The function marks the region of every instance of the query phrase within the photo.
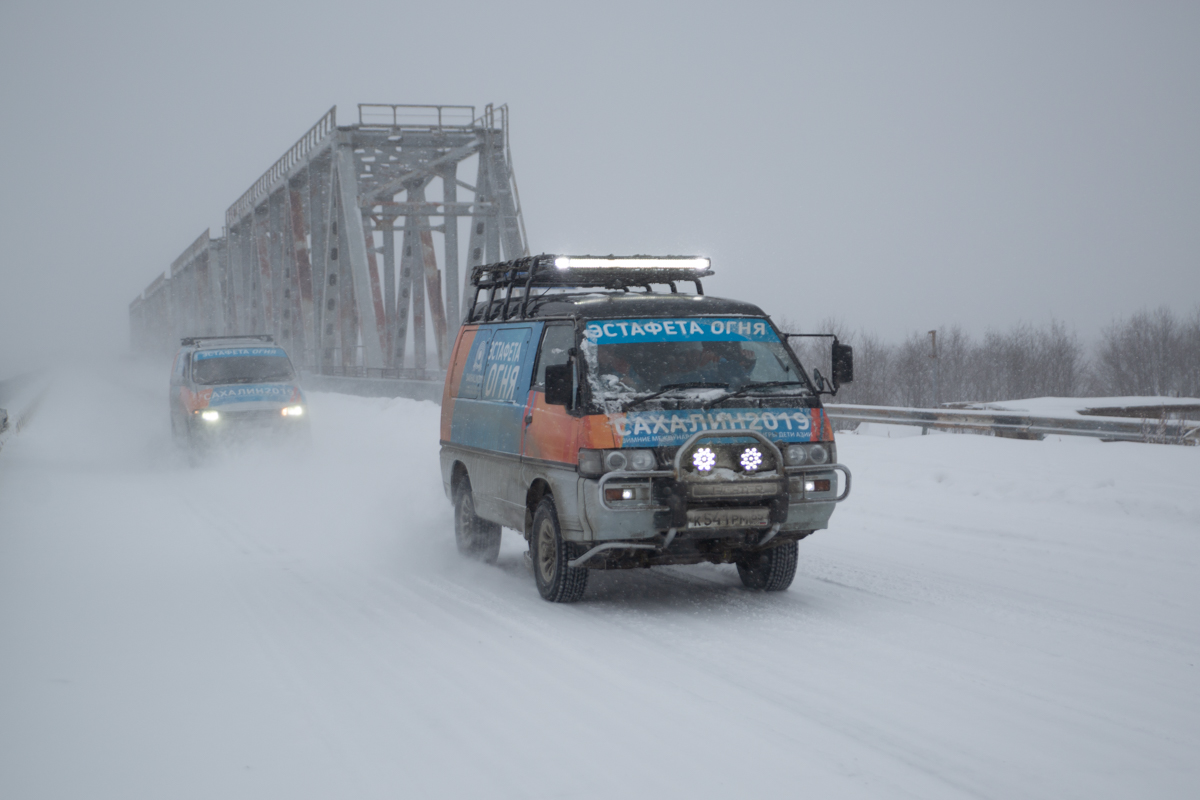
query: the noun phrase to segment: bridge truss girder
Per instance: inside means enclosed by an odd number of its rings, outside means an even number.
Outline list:
[[[307,369],[330,374],[385,374],[427,369],[427,310],[440,369],[444,367],[468,288],[459,249],[459,220],[470,221],[465,268],[528,254],[508,144],[507,108],[489,106],[476,118],[473,106],[359,106],[359,124],[338,127],[334,107],[226,211],[225,237],[211,240],[206,232],[172,267],[171,274],[157,279],[129,308],[134,342],[143,349],[155,339],[207,333],[272,333]],[[472,156],[478,160],[474,185],[460,180],[457,167]],[[444,269],[439,267],[434,233],[442,235]],[[440,184],[441,201],[426,199],[431,184]],[[474,195],[468,203],[457,199],[460,187]]]

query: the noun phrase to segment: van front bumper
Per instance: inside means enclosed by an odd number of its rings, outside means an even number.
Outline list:
[[[241,410],[222,409],[216,421],[203,420],[199,414],[194,414],[188,423],[194,443],[201,444],[229,443],[247,440],[251,441],[281,439],[296,437],[305,438],[311,434],[307,415],[299,417],[287,417],[282,415],[281,408]]]
[[[746,484],[731,483],[723,495],[720,486],[713,486],[702,499],[696,497],[694,487],[665,471],[647,472],[609,472],[599,479],[580,478],[580,488],[584,533],[597,542],[624,540],[636,542],[665,537],[674,529],[676,538],[721,538],[756,531],[766,532],[776,527],[778,533],[807,532],[825,528],[836,504],[849,496],[850,472],[843,464],[815,466],[787,470],[787,491],[746,493]],[[604,491],[630,489],[635,498],[629,500],[605,500]],[[828,480],[828,491],[807,490],[807,484],[818,484]],[[846,483],[839,494],[838,471],[844,474]],[[781,481],[760,481],[778,486]]]

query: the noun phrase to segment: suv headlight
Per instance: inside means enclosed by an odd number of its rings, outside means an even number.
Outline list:
[[[622,449],[602,450],[580,449],[578,467],[580,474],[586,477],[596,478],[608,472],[619,471],[641,472],[654,470],[657,466],[657,458],[652,450],[642,449]]]
[[[285,417],[298,417],[303,415],[305,410],[303,405],[293,405],[281,409],[281,415]]]
[[[217,422],[220,418],[219,411],[208,409],[200,412],[201,418],[206,422]]]

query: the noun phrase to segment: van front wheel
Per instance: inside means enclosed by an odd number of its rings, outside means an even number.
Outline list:
[[[530,547],[536,583],[540,594],[546,601],[563,603],[574,602],[581,598],[586,588],[588,573],[587,568],[571,568],[568,563],[575,555],[573,545],[563,540],[554,502],[548,495],[542,499],[535,512]]]
[[[745,586],[751,589],[766,591],[784,591],[792,584],[796,572],[798,557],[798,542],[790,541],[764,551],[747,555],[736,562],[738,574]]]
[[[499,524],[482,519],[476,515],[471,489],[469,481],[465,480],[456,495],[454,510],[455,541],[461,555],[488,563],[494,563],[497,559],[501,541],[501,528]]]

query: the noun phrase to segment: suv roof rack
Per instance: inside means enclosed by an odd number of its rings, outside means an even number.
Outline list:
[[[709,259],[695,256],[574,256],[542,254],[473,268],[470,278],[475,290],[465,321],[489,321],[499,319],[524,318],[529,314],[532,288],[571,288],[628,291],[630,287],[643,287],[650,294],[654,284],[667,286],[672,294],[677,292],[676,282],[685,281],[694,283],[696,295],[704,295],[700,278],[712,275]],[[486,292],[486,298],[480,299],[481,292]]]
[[[272,335],[268,334],[251,334],[249,335],[219,335],[205,336],[183,337],[181,340],[181,346],[190,346],[201,342],[227,340],[252,339],[266,343],[275,344]]]

